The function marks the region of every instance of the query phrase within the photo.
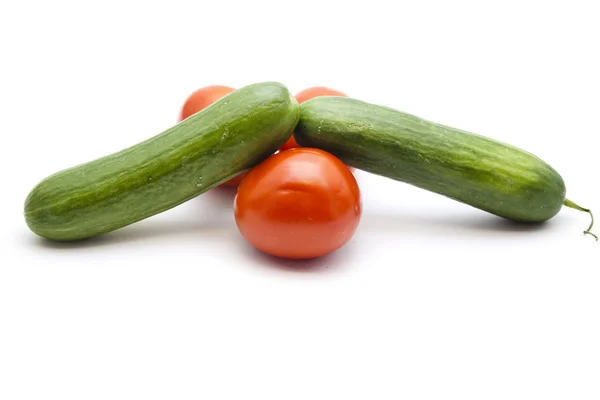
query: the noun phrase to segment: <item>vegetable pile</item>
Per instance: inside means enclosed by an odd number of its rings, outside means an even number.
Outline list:
[[[274,256],[299,259],[323,256],[345,245],[356,232],[362,213],[360,189],[352,172],[355,168],[411,184],[504,218],[525,223],[541,222],[551,219],[565,206],[589,213],[592,222],[584,233],[592,235],[593,217],[592,212],[567,199],[565,183],[557,171],[533,154],[490,138],[434,123],[394,109],[361,101],[326,87],[309,88],[293,96],[285,86],[276,82],[262,82],[237,89],[218,85],[204,87],[192,93],[185,101],[177,124],[161,133],[127,149],[51,175],[36,185],[26,198],[24,214],[27,225],[36,234],[50,240],[75,241],[102,235],[165,211],[221,185],[237,187],[233,210],[240,234],[257,249]]]

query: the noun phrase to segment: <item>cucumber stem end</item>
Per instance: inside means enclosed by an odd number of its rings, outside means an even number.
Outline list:
[[[592,211],[589,209],[584,208],[580,206],[568,199],[565,199],[564,203],[563,204],[568,207],[571,208],[581,211],[589,213],[591,218],[591,223],[589,227],[582,233],[587,234],[593,236],[598,242],[598,236],[591,232],[594,223],[594,219]]]

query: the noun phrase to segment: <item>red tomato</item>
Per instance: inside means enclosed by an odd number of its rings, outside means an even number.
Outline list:
[[[182,108],[179,119],[181,121],[202,110],[219,99],[235,90],[235,89],[227,86],[219,85],[211,85],[199,89],[191,94],[186,100]],[[237,186],[246,174],[246,170],[235,177],[221,184],[221,186]]]
[[[318,96],[344,96],[342,97],[348,96],[344,93],[327,87],[311,87],[300,92],[296,94],[296,98],[299,103],[303,103],[303,102]]]
[[[182,120],[202,110],[222,97],[234,91],[235,89],[227,86],[217,85],[211,85],[199,89],[191,94],[186,100],[181,111],[179,120]]]
[[[342,96],[346,97],[346,94],[343,93],[336,90],[325,87],[312,87],[304,90],[296,94],[296,100],[300,103],[319,96]],[[297,143],[292,135],[288,140],[280,149],[283,150],[300,147]]]
[[[237,226],[243,237],[257,249],[273,256],[296,259],[314,258],[328,254],[345,245],[355,233],[362,213],[361,196],[358,184],[354,176],[343,162],[329,153],[316,148],[296,148],[277,153],[250,170],[240,185],[234,201],[234,213]]]

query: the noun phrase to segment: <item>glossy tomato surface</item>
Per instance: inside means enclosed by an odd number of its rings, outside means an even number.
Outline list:
[[[192,93],[185,101],[180,113],[179,120],[183,120],[207,107],[211,104],[228,94],[234,91],[235,89],[227,86],[219,85],[211,85],[199,89]]]
[[[358,226],[362,213],[361,196],[358,184],[354,176],[343,162],[331,154],[319,149],[309,148],[294,148],[273,155],[249,171],[239,187],[234,202],[234,213],[237,226],[243,237],[257,249],[273,256],[296,259],[314,258],[328,254],[345,245],[353,236]]]
[[[235,89],[231,87],[222,85],[211,85],[199,89],[192,93],[186,100],[180,112],[179,121],[183,120],[207,107],[211,104],[228,94],[234,91]],[[245,176],[246,172],[245,170],[233,178],[221,184],[221,186],[237,186]]]
[[[336,90],[327,87],[319,86],[314,86],[316,87],[307,88],[296,94],[295,98],[300,104],[306,101],[315,97],[322,96],[346,96],[346,94]],[[280,149],[283,150],[300,147],[295,140],[293,134],[288,140]]]

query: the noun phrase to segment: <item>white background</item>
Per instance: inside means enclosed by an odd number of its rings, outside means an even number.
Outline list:
[[[143,2],[111,1],[95,2],[53,1],[3,2],[0,8],[0,132],[2,139],[0,310],[0,399],[279,399],[579,399],[600,399],[600,244],[582,233],[589,223],[588,215],[566,208],[540,229],[524,229],[475,209],[401,183],[358,172],[365,212],[352,242],[334,254],[311,262],[280,262],[255,252],[239,235],[232,216],[232,192],[213,191],[168,212],[84,244],[58,245],[42,241],[27,229],[21,212],[28,191],[46,175],[137,143],[173,125],[185,98],[195,89],[213,83],[237,87],[260,81],[280,81],[294,93],[313,85],[325,85],[370,102],[387,105],[441,123],[494,137],[531,151],[553,165],[567,182],[568,198],[600,212],[597,138],[600,134],[600,24],[596,1],[412,2],[245,1]]]

